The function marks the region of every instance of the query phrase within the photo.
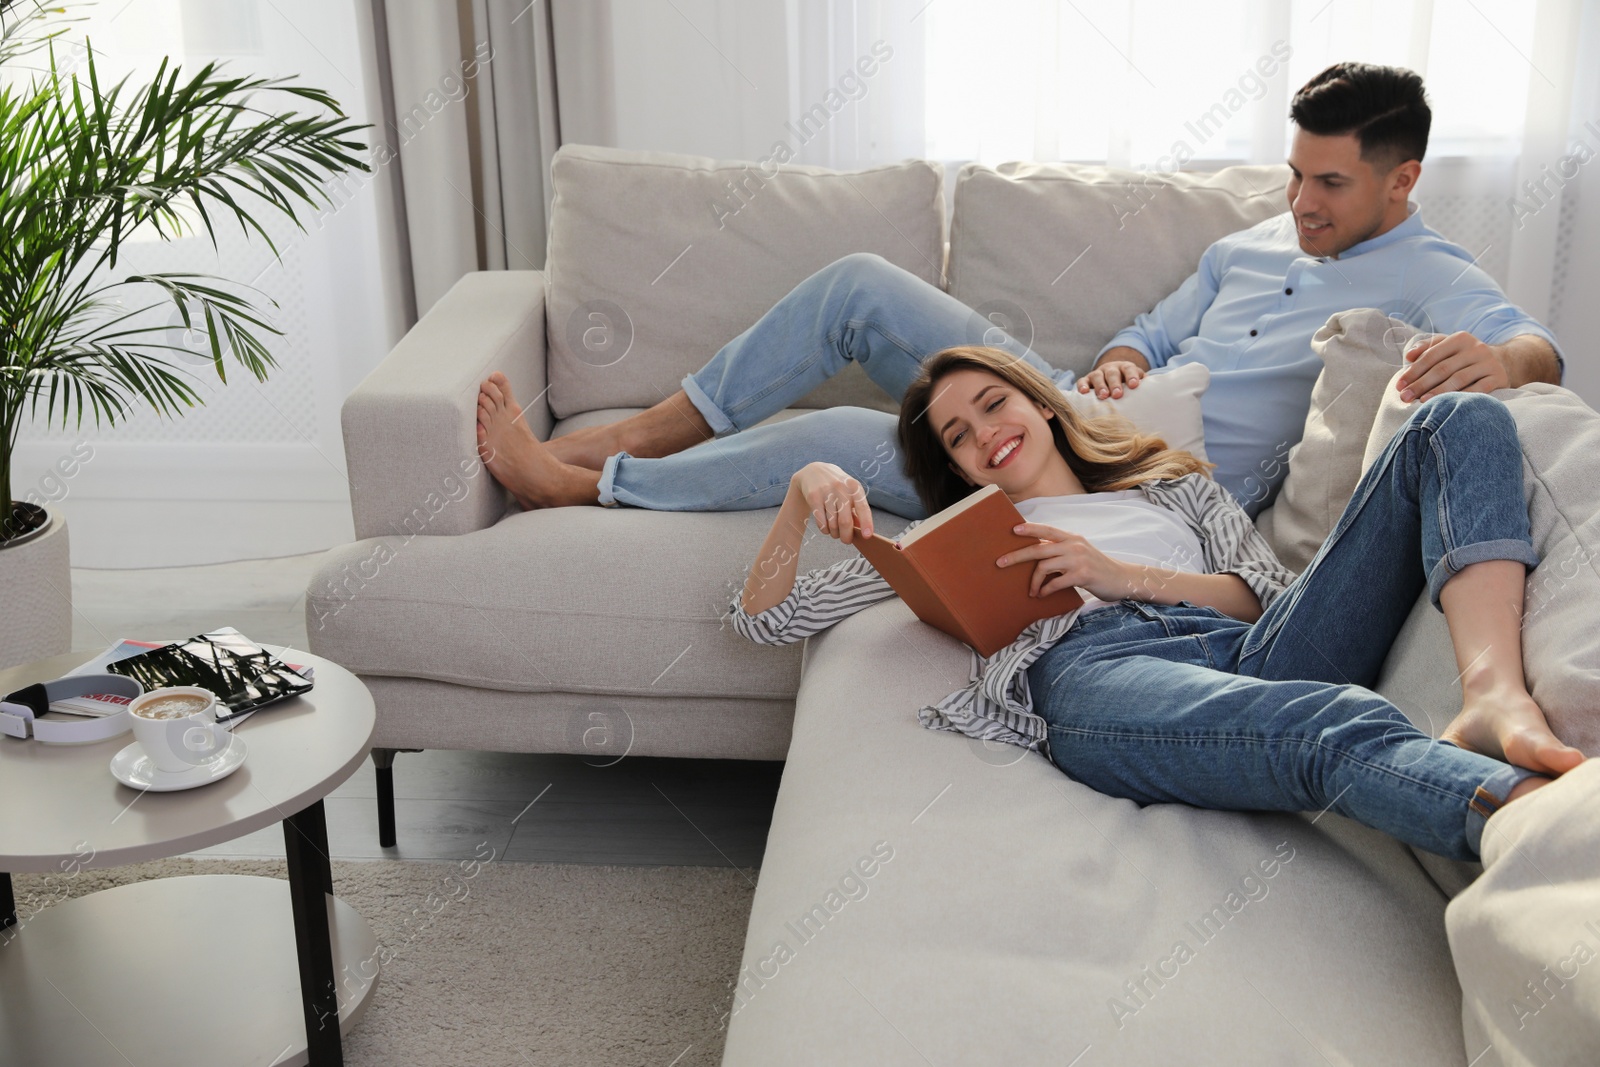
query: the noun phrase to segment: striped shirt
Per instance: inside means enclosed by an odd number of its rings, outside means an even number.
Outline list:
[[[1047,736],[1046,723],[1034,711],[1026,668],[1071,630],[1079,611],[1034,621],[1008,646],[985,658],[971,648],[972,666],[969,684],[916,713],[926,728],[959,732],[974,738],[1015,744],[1041,750]],[[1234,497],[1211,478],[1197,472],[1176,479],[1144,481],[1136,487],[1149,502],[1175,512],[1201,541],[1207,573],[1234,573],[1244,580],[1265,608],[1295,577],[1284,568]],[[731,600],[731,617],[735,630],[753,642],[771,645],[789,644],[818,633],[867,606],[895,596],[894,590],[861,555],[801,575],[785,600],[753,616],[742,609],[742,591]],[[924,520],[915,520],[904,528],[906,533]]]

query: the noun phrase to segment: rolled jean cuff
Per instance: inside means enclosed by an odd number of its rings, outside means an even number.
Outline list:
[[[737,431],[737,427],[732,422],[711,399],[699,385],[692,374],[685,376],[680,383],[685,392],[713,430],[716,437],[722,437]]]
[[[1488,818],[1503,806],[1513,789],[1524,780],[1537,774],[1532,770],[1508,764],[1494,772],[1476,788],[1473,798],[1469,801],[1465,827],[1465,841],[1473,853],[1481,857],[1482,851],[1481,845],[1483,831]]]
[[[629,455],[625,452],[618,452],[607,457],[603,464],[598,482],[598,501],[601,506],[610,507],[621,506],[614,494],[614,481],[619,460]]]
[[[1434,566],[1429,576],[1428,591],[1433,606],[1441,611],[1440,594],[1445,584],[1460,571],[1475,563],[1502,559],[1522,562],[1530,569],[1538,566],[1541,560],[1530,541],[1514,538],[1479,542],[1458,547],[1446,553]]]

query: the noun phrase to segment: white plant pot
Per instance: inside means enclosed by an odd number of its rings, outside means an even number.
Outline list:
[[[58,511],[48,509],[49,521],[43,531],[16,545],[0,548],[0,621],[0,669],[70,651],[72,643],[71,573],[67,521]]]

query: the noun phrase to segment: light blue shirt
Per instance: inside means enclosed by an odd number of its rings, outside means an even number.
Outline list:
[[[1337,311],[1371,306],[1430,333],[1468,332],[1487,344],[1500,344],[1518,335],[1533,334],[1556,346],[1551,333],[1513,304],[1466,250],[1425,225],[1414,202],[1404,222],[1331,258],[1308,255],[1300,248],[1292,214],[1288,212],[1217,240],[1203,254],[1197,271],[1149,312],[1140,315],[1100,351],[1124,345],[1142,352],[1153,371],[1197,361],[1211,369],[1211,383],[1202,400],[1205,446],[1217,480],[1234,494],[1252,518],[1272,499],[1286,472],[1285,456],[1301,436],[1312,389],[1323,363],[1309,345],[1313,334]]]

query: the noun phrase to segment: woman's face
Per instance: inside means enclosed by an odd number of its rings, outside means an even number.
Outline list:
[[[960,368],[941,377],[935,384],[927,415],[955,470],[973,487],[996,484],[1013,499],[1045,494],[1060,481],[1060,475],[1068,469],[1054,442],[1049,421],[1056,416],[1052,409],[1036,401],[998,375],[976,368]]]

